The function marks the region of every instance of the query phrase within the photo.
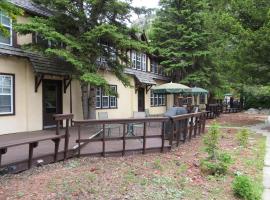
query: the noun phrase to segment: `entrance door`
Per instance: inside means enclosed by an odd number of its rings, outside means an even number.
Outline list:
[[[43,80],[43,128],[51,128],[56,126],[56,122],[53,119],[53,115],[56,114],[61,114],[62,112],[62,81],[54,80]]]
[[[139,88],[138,91],[138,111],[140,112],[144,112],[145,110],[145,89],[143,88]]]

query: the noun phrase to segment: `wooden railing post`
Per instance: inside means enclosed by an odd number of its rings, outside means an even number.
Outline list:
[[[184,136],[183,140],[184,138],[184,142],[186,142],[186,140],[188,132],[188,118],[184,120],[184,133],[183,138]]]
[[[126,124],[123,124],[123,147],[122,156],[126,155],[125,154],[126,148],[126,132],[125,134],[126,130]]]
[[[7,153],[7,148],[3,148],[5,149],[0,149],[0,166],[1,168],[2,160],[2,155]]]
[[[174,135],[174,122],[171,118],[170,121],[170,145],[172,146],[173,145]]]
[[[193,115],[190,119],[190,121],[189,126],[190,124],[189,131],[189,140],[193,139],[192,138],[193,132],[193,124],[194,126],[193,120],[194,122],[194,118]]]
[[[144,124],[143,129],[143,154],[147,153],[146,152],[146,122],[142,123]]]
[[[57,139],[52,139],[52,141],[53,141],[55,145],[54,156],[54,162],[57,162],[58,160],[58,155],[60,140],[60,138],[55,138]]]
[[[64,154],[64,160],[66,160],[68,156],[68,152],[69,140],[70,135],[69,134],[69,119],[66,119],[66,124],[65,135],[65,139]]]
[[[106,140],[105,135],[105,124],[103,124],[103,132],[102,145],[102,156],[105,157],[105,149],[106,151],[105,146],[105,138]]]
[[[28,164],[28,168],[29,170],[32,166],[33,154],[34,147],[35,149],[38,145],[38,142],[33,142],[35,143],[30,143],[29,146],[29,151]]]
[[[162,140],[161,152],[163,153],[164,152],[165,142],[165,122],[162,122],[161,136]]]
[[[180,141],[180,137],[181,131],[180,133],[181,129],[181,122],[180,124],[181,120],[177,120],[179,121],[176,121],[176,125],[175,129],[176,128],[175,132],[176,132],[177,146],[178,148]],[[178,123],[178,128],[177,126]]]
[[[80,143],[81,137],[81,125],[79,125],[78,128],[78,157],[82,156],[81,155],[81,141]]]

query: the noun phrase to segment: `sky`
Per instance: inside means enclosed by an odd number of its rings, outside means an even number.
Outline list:
[[[151,8],[156,8],[158,5],[159,0],[133,0],[133,5],[139,7],[146,6],[144,7]]]

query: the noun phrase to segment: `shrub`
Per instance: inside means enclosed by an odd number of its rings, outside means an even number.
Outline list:
[[[218,124],[217,123],[213,123],[215,124],[211,125],[210,129],[204,138],[204,140],[203,141],[206,147],[205,146],[205,151],[208,153],[209,157],[209,159],[215,159],[217,154],[218,148],[218,141],[220,137],[220,133]]]
[[[239,144],[240,145],[244,147],[245,147],[247,146],[250,133],[249,130],[245,129],[240,130],[237,134],[236,137],[236,138]]]
[[[243,175],[239,175],[241,176],[236,176],[235,181],[234,179],[232,187],[235,195],[240,198],[247,200],[259,200],[261,199],[262,189],[256,184],[247,176]]]
[[[232,163],[232,159],[230,155],[225,153],[224,153],[217,156],[217,159],[212,160],[208,159],[205,159],[201,161],[200,166],[202,172],[207,174],[210,175],[224,175],[227,173],[229,165]]]

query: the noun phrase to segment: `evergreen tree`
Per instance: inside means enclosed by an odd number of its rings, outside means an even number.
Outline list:
[[[102,87],[107,92],[109,92],[108,82],[98,73],[99,67],[97,60],[101,57],[106,60],[107,64],[112,72],[120,79],[125,86],[129,86],[129,82],[127,76],[122,72],[129,62],[127,51],[131,49],[147,51],[147,47],[141,42],[131,37],[135,35],[134,30],[128,28],[126,24],[133,8],[129,5],[130,1],[110,0],[43,0],[34,0],[35,3],[46,7],[53,11],[52,16],[47,18],[34,17],[29,24],[20,24],[15,28],[20,34],[36,33],[45,40],[50,40],[53,45],[49,48],[32,44],[31,48],[45,53],[45,54],[59,57],[65,60],[76,68],[78,74],[77,77],[81,81],[82,99],[84,118],[95,118],[95,87]]]
[[[151,33],[151,40],[153,47],[153,52],[162,58],[161,66],[162,65],[167,68],[167,71],[172,71],[174,75],[174,80],[179,81],[186,77],[189,74],[202,68],[209,52],[208,52],[206,47],[207,35],[203,28],[203,23],[202,19],[204,7],[203,1],[193,0],[160,0],[160,10],[157,11],[156,17],[153,23]]]

